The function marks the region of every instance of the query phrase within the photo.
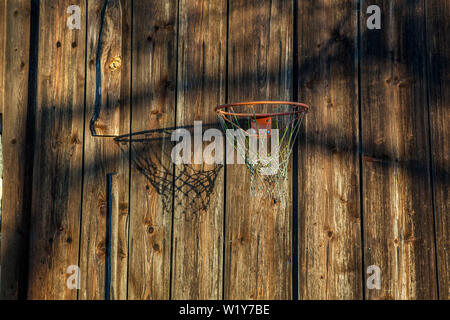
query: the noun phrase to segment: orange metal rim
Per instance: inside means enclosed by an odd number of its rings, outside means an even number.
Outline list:
[[[303,103],[296,102],[282,101],[253,101],[249,102],[240,102],[221,105],[215,108],[215,112],[223,116],[248,117],[270,117],[290,115],[305,113],[309,110],[309,106]],[[225,109],[232,107],[241,106],[252,106],[254,105],[288,105],[299,108],[299,110],[288,112],[259,113],[238,113],[225,111]]]

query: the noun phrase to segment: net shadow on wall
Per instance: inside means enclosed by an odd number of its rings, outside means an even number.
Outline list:
[[[202,164],[173,164],[171,157],[171,153],[173,148],[177,142],[171,140],[172,133],[177,129],[186,129],[193,133],[193,126],[182,126],[143,131],[126,135],[119,136],[114,139],[122,152],[127,155],[131,152],[131,164],[139,173],[143,175],[153,188],[161,197],[164,212],[171,212],[172,208],[172,198],[175,206],[181,208],[182,213],[198,214],[208,209],[216,180],[223,166],[219,164],[210,165]],[[212,124],[210,125],[203,125],[203,130],[210,128],[217,128],[219,125]]]

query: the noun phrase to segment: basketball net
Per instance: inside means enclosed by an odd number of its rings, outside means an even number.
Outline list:
[[[264,113],[257,109],[262,103],[254,105],[245,103],[245,104],[230,105],[226,106],[227,111],[222,112],[225,108],[216,109],[221,124],[226,134],[228,145],[232,146],[236,152],[243,160],[249,172],[251,191],[251,196],[267,196],[275,203],[279,202],[286,203],[287,192],[289,188],[288,181],[289,164],[299,129],[307,109],[296,106],[286,106],[281,103],[269,113]]]

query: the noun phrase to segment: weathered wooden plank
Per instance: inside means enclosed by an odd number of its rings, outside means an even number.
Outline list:
[[[5,94],[4,87],[5,65],[6,37],[6,0],[0,0],[0,28],[1,32],[0,41],[0,114],[2,114],[4,109],[4,104]]]
[[[3,184],[3,162],[2,139],[2,128],[1,128],[3,120],[2,119],[5,92],[4,89],[5,57],[6,31],[6,0],[0,0],[0,28],[2,36],[0,36],[0,223],[1,221],[2,209],[1,205],[2,201],[2,196],[3,192],[2,188]],[[0,260],[1,258],[1,222],[0,224]],[[1,281],[1,274],[0,276],[0,283]],[[0,263],[0,269],[1,267],[1,261]],[[2,296],[0,293],[0,297]],[[1,282],[0,287],[1,289]]]
[[[450,120],[450,85],[449,81],[450,67],[450,36],[448,32],[450,28],[450,2],[445,0],[426,1],[426,11],[429,71],[428,75],[431,141],[432,167],[434,190],[434,206],[435,210],[438,277],[440,298],[450,300],[450,197],[449,193],[450,179],[450,130],[449,126]]]
[[[126,299],[127,295],[128,218],[129,160],[129,149],[122,151],[112,138],[98,136],[87,126],[85,134],[85,152],[83,202],[83,212],[80,254],[81,280],[82,284],[79,297],[83,299]],[[130,130],[130,109],[129,98],[130,94],[131,32],[131,0],[104,0],[88,2],[88,33],[87,37],[88,51],[86,106],[86,124],[92,119],[96,111],[101,110],[100,116],[94,126],[99,134],[128,134]],[[102,117],[113,109],[116,119]],[[111,177],[112,188],[108,191],[108,177]]]
[[[224,199],[224,178],[221,166],[204,164],[202,165],[176,166],[175,177],[175,199],[174,204],[172,294],[173,299],[222,299],[223,233]],[[177,114],[176,123],[178,127],[194,125],[194,121],[202,121],[203,125],[218,122],[214,107],[225,101],[227,10],[225,1],[217,0],[188,1],[184,0],[179,3],[179,16],[178,69]],[[185,175],[190,177],[185,182]],[[190,155],[193,160],[194,152]]]
[[[0,292],[0,299],[16,299],[23,295],[22,291],[26,286],[25,280],[28,231],[28,216],[24,211],[25,172],[27,156],[26,136],[27,122],[29,59],[30,23],[30,2],[25,0],[15,1],[9,0],[1,3],[3,17],[1,21],[4,33],[0,36],[3,40],[2,48],[3,56],[0,62],[3,66],[0,71],[4,76],[0,80],[9,79],[0,87],[1,93],[1,99],[4,103],[2,124],[3,156],[3,194],[1,230],[1,252],[0,263],[1,267]]]
[[[357,82],[358,74],[356,53],[357,25],[358,20],[355,1],[322,1],[298,1],[298,91],[299,100],[311,105],[310,111],[306,116],[298,149],[299,169],[298,198],[299,220],[299,299],[362,299],[362,261],[359,182],[358,131],[358,91]]]
[[[111,261],[111,299],[121,299],[128,298],[128,251],[129,245],[128,241],[129,237],[129,196],[126,196],[127,201],[121,200],[125,198],[124,193],[129,193],[130,169],[130,150],[124,154],[120,155],[120,167],[123,171],[122,175],[113,177],[113,190],[112,194],[118,203],[115,206],[117,213],[113,212],[112,227],[112,243],[111,256],[115,258]],[[132,39],[131,35],[132,25],[132,0],[121,0],[122,8],[122,44],[121,89],[120,130],[121,134],[129,133],[131,129],[130,125],[131,121],[131,71]]]
[[[362,32],[361,47],[361,82],[363,157],[362,168],[364,239],[364,263],[366,267],[376,264],[381,270],[381,290],[366,289],[366,297],[370,299],[432,299],[437,297],[437,284],[434,243],[432,199],[430,179],[428,121],[425,79],[425,65],[424,2],[420,0],[408,1],[408,6],[404,2],[375,0],[377,1],[363,1],[361,9]],[[367,5],[377,5],[381,8],[382,18],[381,30],[368,30],[365,25]]]
[[[288,299],[292,297],[292,221],[291,179],[286,183],[287,199],[274,204],[269,198],[259,194],[252,196],[249,175],[245,165],[227,165],[226,187],[225,242],[225,299]],[[260,100],[292,100],[293,34],[293,1],[254,1],[232,0],[229,3],[229,46],[228,59],[229,72],[228,84],[229,88],[228,97],[229,102]]]
[[[130,235],[130,248],[128,290],[130,299],[168,299],[170,295],[171,242],[173,179],[173,167],[170,157],[171,148],[170,135],[163,139],[153,139],[157,134],[152,135],[142,135],[142,139],[131,142],[131,160]],[[150,1],[134,1],[132,79],[132,132],[135,133],[146,130],[156,130],[175,126],[176,45],[177,1],[173,0],[163,1],[152,0]]]
[[[64,0],[60,1],[44,0],[40,2],[37,102],[35,129],[33,185],[31,216],[31,224],[28,299],[76,299],[77,291],[68,289],[66,282],[70,275],[65,272],[69,266],[78,264],[82,177],[83,126],[84,114],[85,54],[85,27],[86,13],[85,0]],[[81,29],[70,30],[67,26],[67,20],[70,15],[67,10],[70,5],[78,5],[81,11]]]
[[[3,115],[5,94],[4,87],[5,64],[5,60],[6,28],[6,0],[0,0],[0,28],[1,32],[0,41],[0,298],[4,297],[2,293],[3,292],[1,284],[1,266],[2,262],[1,245],[1,224],[2,208],[3,180],[3,167],[2,130]]]
[[[94,1],[90,3],[88,12],[95,15],[89,21],[90,29],[95,28],[87,32],[96,32],[95,39],[88,38],[88,42],[91,46],[95,43],[95,51],[90,54],[92,58],[89,62],[91,67],[95,70],[92,86],[96,89],[94,92],[94,108],[91,112],[90,131],[92,135],[118,136],[120,129],[120,96],[121,72],[120,72],[122,61],[122,12],[121,5],[119,0],[105,0],[103,1]]]

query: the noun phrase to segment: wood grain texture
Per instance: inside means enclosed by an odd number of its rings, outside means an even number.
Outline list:
[[[0,106],[4,168],[0,260],[0,298],[64,299],[289,299],[298,294],[291,292],[298,276],[299,299],[450,299],[449,136],[449,26],[450,5],[448,0],[373,1],[339,0],[197,0],[0,0]],[[287,193],[297,192],[282,203],[273,203],[261,193],[252,194],[248,170],[244,165],[229,165],[218,170],[209,165],[173,166],[170,156],[174,143],[169,140],[174,127],[192,126],[197,119],[208,125],[217,121],[213,108],[220,103],[254,100],[292,100],[297,98],[312,106],[300,130],[297,170],[299,180],[286,182]],[[366,9],[370,4],[381,7],[382,30],[368,30]],[[81,265],[81,290],[67,289],[67,267]],[[368,288],[366,268],[373,265],[381,267],[381,290]],[[69,5],[81,6],[81,30],[70,30],[67,25]],[[293,207],[298,207],[298,244],[292,243]],[[293,266],[293,249],[298,245],[298,266]]]
[[[128,289],[130,299],[169,299],[170,293],[171,243],[173,179],[173,167],[170,157],[171,146],[170,137],[153,140],[153,135],[144,135],[141,141],[131,141],[131,160],[130,237],[130,249]],[[175,126],[176,47],[177,1],[173,0],[163,1],[152,0],[150,1],[134,1],[133,41],[132,112],[132,133],[148,130],[156,130]]]
[[[450,28],[450,2],[445,0],[426,1],[427,40],[428,54],[429,99],[431,134],[431,144],[432,166],[434,189],[434,200],[436,231],[436,238],[439,288],[440,298],[450,300],[450,196],[449,192],[450,180],[450,85],[449,81],[450,69],[450,36],[448,32]]]
[[[40,4],[37,100],[35,128],[33,186],[31,221],[28,298],[33,299],[76,299],[77,291],[68,289],[66,282],[70,274],[66,273],[68,266],[78,265],[79,239],[81,203],[84,106],[85,62],[85,32],[86,10],[85,1],[64,0],[60,1],[42,0]],[[68,13],[67,8],[71,5],[78,5],[81,10],[82,29],[70,30],[67,26]]]
[[[103,1],[94,1],[88,4],[89,6],[88,11],[92,19],[89,19],[90,29],[95,28],[87,32],[95,33],[95,38],[88,38],[89,49],[96,49],[90,55],[91,59],[89,61],[90,66],[95,65],[94,82],[89,84],[95,88],[94,109],[90,111],[91,116],[90,125],[90,130],[92,135],[118,136],[120,129],[120,92],[121,78],[122,48],[122,13],[121,2],[118,0],[105,0]]]
[[[129,149],[122,152],[120,146],[110,137],[100,137],[92,134],[92,129],[86,126],[84,160],[83,216],[81,234],[80,261],[82,286],[79,295],[80,299],[126,299],[127,293],[128,222],[129,184]],[[87,61],[86,124],[90,121],[97,107],[101,110],[99,120],[94,124],[98,134],[128,134],[130,130],[130,109],[129,98],[130,94],[131,32],[131,0],[105,0],[103,1],[90,1],[88,5],[88,33],[87,37],[88,49]],[[111,61],[120,56],[121,64],[111,68]],[[108,191],[107,186],[108,175],[112,175],[112,189]],[[114,119],[108,117],[109,110],[115,112]],[[97,94],[101,90],[101,97]],[[97,126],[101,122],[103,126]]]
[[[129,196],[123,193],[129,193],[130,187],[130,151],[128,148],[128,152],[122,153],[119,157],[119,166],[122,171],[120,175],[113,178],[113,190],[112,195],[114,196],[115,210],[112,220],[111,255],[113,258],[111,262],[111,299],[123,299],[128,298],[128,280],[129,224]],[[120,123],[119,121],[120,134],[127,134],[131,132],[131,67],[132,45],[132,0],[121,0],[122,10],[122,50],[120,112]]]
[[[25,280],[28,231],[28,216],[24,209],[24,203],[29,200],[24,198],[27,151],[26,137],[28,109],[28,82],[29,60],[30,30],[30,2],[25,0],[13,1],[9,0],[1,3],[5,21],[1,20],[5,33],[0,36],[5,40],[2,50],[4,57],[0,62],[3,66],[0,70],[4,75],[4,87],[1,87],[1,98],[4,102],[2,122],[3,126],[2,138],[3,150],[3,194],[1,230],[1,250],[0,263],[1,267],[0,292],[0,299],[17,299],[26,286]]]
[[[430,180],[429,137],[425,79],[425,65],[424,2],[417,0],[409,1],[408,5],[395,1],[363,1],[361,11],[362,30],[361,49],[361,83],[363,155],[362,162],[364,225],[364,266],[377,265],[381,270],[381,290],[366,289],[366,298],[371,299],[433,299],[437,297],[437,282],[434,245],[432,197]],[[375,4],[380,6],[382,14],[382,30],[366,30],[366,6]]]
[[[5,66],[6,66],[5,62],[6,40],[6,0],[0,0],[0,28],[1,32],[0,41],[0,114],[2,114],[4,109],[4,105],[5,93],[4,88]]]
[[[203,164],[204,165],[176,166],[175,177],[175,185],[181,189],[175,188],[173,238],[172,299],[222,299],[224,187],[223,169],[219,166]],[[190,1],[182,0],[180,4],[180,20],[178,48],[179,55],[178,64],[177,126],[192,126],[197,119],[204,124],[218,123],[214,107],[224,102],[225,98],[226,56],[226,18],[227,10],[225,1]],[[192,178],[187,183],[183,180],[186,173]],[[194,158],[194,152],[190,155]]]
[[[298,186],[299,232],[299,299],[362,299],[362,261],[359,180],[358,133],[358,98],[357,77],[358,73],[356,51],[357,20],[356,5],[355,1],[298,1],[298,84],[299,100],[312,106],[305,118],[298,151],[298,165],[299,179]]]
[[[224,299],[290,299],[292,295],[292,220],[291,179],[286,184],[288,200],[274,203],[262,194],[251,195],[251,188],[248,170],[245,165],[227,165],[226,180],[225,254]],[[229,5],[228,102],[263,100],[292,100],[293,30],[293,1],[250,1],[230,0]]]

